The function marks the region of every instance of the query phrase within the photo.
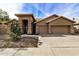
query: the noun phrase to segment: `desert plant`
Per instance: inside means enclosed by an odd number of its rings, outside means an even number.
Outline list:
[[[9,36],[11,36],[13,41],[17,41],[20,40],[21,32],[20,33],[20,28],[18,24],[12,24],[11,29],[11,35]]]

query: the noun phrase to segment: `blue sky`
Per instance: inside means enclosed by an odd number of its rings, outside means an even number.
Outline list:
[[[24,4],[23,3],[19,12],[24,13],[33,13],[36,18],[38,17],[39,18],[46,17],[53,14],[56,14],[64,16],[71,18],[75,17],[73,18],[79,18],[79,4],[75,3],[34,3],[36,4],[32,3],[27,3],[29,4],[25,3]]]
[[[20,13],[33,13],[36,19],[37,18],[43,18],[49,16],[53,14],[57,14],[60,15],[71,18],[79,18],[79,4],[77,3],[0,3],[0,9],[7,11],[10,16],[10,18],[14,18],[17,17],[13,14]]]

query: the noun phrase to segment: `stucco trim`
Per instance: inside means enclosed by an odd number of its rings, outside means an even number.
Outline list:
[[[76,22],[63,16],[60,16],[58,17],[46,22],[47,23],[53,22],[54,21],[60,18],[63,18],[73,23],[74,23]]]
[[[33,15],[34,14],[14,14],[18,17],[20,17],[31,16],[32,17],[34,22],[36,21]]]

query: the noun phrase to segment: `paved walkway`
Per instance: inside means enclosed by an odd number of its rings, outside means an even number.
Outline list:
[[[55,35],[49,36],[51,35],[45,36],[47,35],[40,37],[40,41],[41,43],[38,48],[1,48],[0,51],[0,55],[5,56],[3,55],[10,56],[77,56],[78,55],[79,57],[79,35]]]

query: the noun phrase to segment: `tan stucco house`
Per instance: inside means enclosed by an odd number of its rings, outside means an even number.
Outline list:
[[[57,34],[65,33],[64,34],[74,33],[75,32],[74,29],[73,24],[76,22],[72,20],[62,16],[55,15],[55,14],[45,18],[39,21],[35,20],[34,16],[32,15],[34,14],[15,14],[18,18],[18,20],[21,30],[22,33],[27,34],[34,34],[32,33],[41,34],[54,34],[52,33]]]
[[[12,20],[8,22],[8,26],[10,30],[11,26],[11,23],[15,22],[19,24],[21,31],[22,34],[68,34],[75,33],[74,26],[73,26],[75,22],[75,21],[67,18],[63,16],[60,16],[55,14],[50,16],[38,21],[34,18],[33,14],[15,14],[18,18],[17,22],[16,20]],[[9,32],[10,32],[10,31],[9,30]]]

